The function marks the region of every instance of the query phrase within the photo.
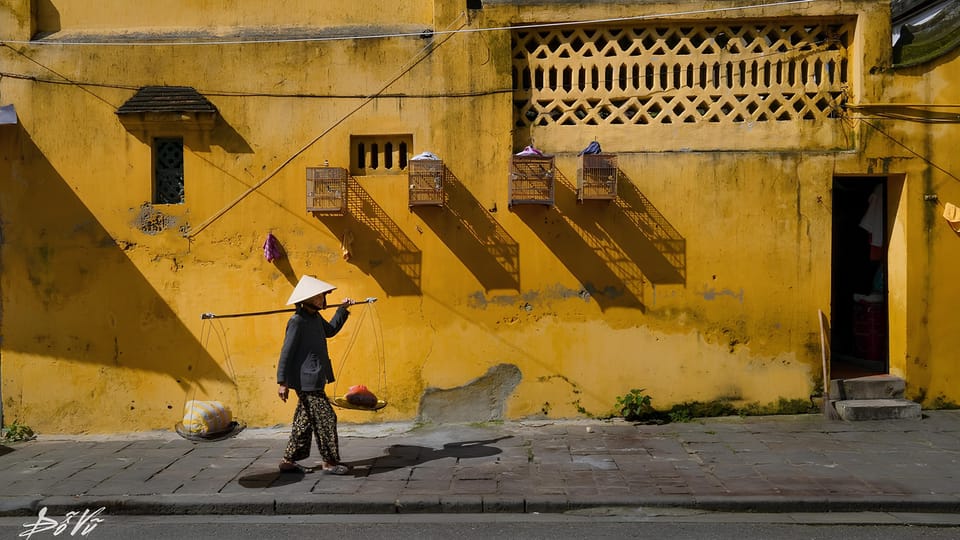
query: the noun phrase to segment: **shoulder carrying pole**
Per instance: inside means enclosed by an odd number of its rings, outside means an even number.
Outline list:
[[[244,317],[265,315],[294,312],[296,308],[286,308],[288,309],[271,310],[267,311],[238,313],[219,315],[212,313],[205,313],[201,314],[201,320],[210,319],[235,318]],[[373,297],[369,297],[362,301],[357,301],[352,304],[354,305],[372,303],[378,300]],[[325,309],[340,307],[348,305],[345,303],[339,303],[326,306]]]

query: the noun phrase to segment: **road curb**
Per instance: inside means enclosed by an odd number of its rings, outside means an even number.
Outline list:
[[[356,495],[294,495],[283,497],[262,494],[174,495],[119,496],[111,497],[89,496],[56,496],[41,498],[0,498],[0,517],[37,515],[40,509],[47,508],[47,515],[64,515],[68,512],[105,508],[105,515],[255,515],[398,514],[436,513],[452,514],[505,513],[564,513],[604,509],[675,508],[724,513],[807,513],[886,512],[946,514],[960,514],[960,498],[912,496],[906,499],[883,496],[849,498],[742,496],[707,496],[699,497],[679,496],[620,499],[597,498],[575,501],[564,495],[527,498],[522,497],[465,495],[433,496]]]

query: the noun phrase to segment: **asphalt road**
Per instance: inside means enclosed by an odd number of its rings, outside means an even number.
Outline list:
[[[946,540],[960,538],[960,515],[948,514],[834,513],[735,514],[663,509],[624,509],[612,511],[577,514],[475,514],[260,516],[112,516],[99,514],[77,526],[76,517],[64,527],[64,516],[44,516],[48,521],[32,517],[0,518],[0,539],[30,538],[34,539],[61,538],[164,540],[223,538],[242,540],[335,538],[339,540],[450,539],[467,540],[496,538],[539,539],[605,539],[640,538],[682,540],[741,540],[750,539],[817,540],[874,540],[878,538]]]

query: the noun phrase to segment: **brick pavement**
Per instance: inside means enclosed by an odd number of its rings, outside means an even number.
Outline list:
[[[960,411],[925,411],[922,421],[833,422],[816,415],[708,419],[659,426],[631,424],[622,420],[537,421],[417,427],[402,424],[341,425],[341,454],[353,468],[351,476],[279,473],[276,468],[289,434],[282,429],[247,430],[231,440],[195,444],[166,431],[105,436],[40,436],[37,440],[0,447],[0,515],[33,515],[44,506],[52,516],[76,509],[106,507],[109,514],[253,514],[447,512],[553,512],[602,507],[675,507],[752,512],[873,511],[960,512]]]

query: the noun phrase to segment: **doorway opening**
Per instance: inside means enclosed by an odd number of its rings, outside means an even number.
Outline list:
[[[888,373],[889,342],[888,338],[887,267],[887,177],[865,176],[846,177],[835,177],[833,181],[831,293],[831,379],[850,378]]]

